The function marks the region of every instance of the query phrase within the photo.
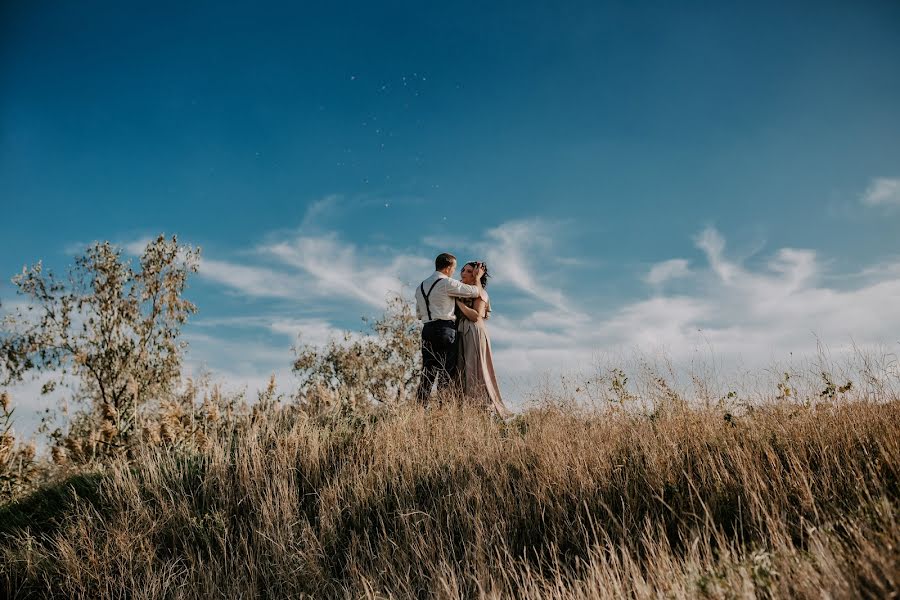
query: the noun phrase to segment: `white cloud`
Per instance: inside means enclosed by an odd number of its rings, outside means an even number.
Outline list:
[[[401,292],[405,284],[419,278],[429,269],[430,261],[422,257],[401,254],[386,256],[387,252],[361,251],[354,244],[341,241],[335,233],[316,237],[299,235],[293,238],[258,248],[260,255],[271,257],[296,270],[294,276],[302,278],[304,287],[315,295],[352,300],[377,308],[383,307],[389,294]]]
[[[429,269],[430,261],[423,257],[398,253],[392,249],[374,246],[361,246],[344,240],[335,232],[321,231],[320,220],[341,210],[344,203],[340,197],[331,195],[314,202],[307,210],[301,225],[296,230],[275,232],[266,237],[266,241],[244,254],[241,261],[205,257],[201,259],[199,275],[203,278],[250,297],[283,299],[296,301],[323,300],[344,304],[349,303],[378,309],[383,308],[389,295],[402,292],[405,286],[421,278]]]
[[[199,275],[205,279],[247,296],[258,298],[292,299],[326,315],[353,310],[346,303],[360,307],[383,308],[386,296],[426,276],[432,267],[430,256],[418,256],[379,247],[361,246],[342,240],[335,232],[311,231],[311,216],[299,231],[271,235],[241,262],[203,258]],[[485,259],[497,276],[493,284],[511,287],[539,308],[530,314],[531,321],[524,326],[519,320],[505,314],[490,320],[500,361],[506,365],[508,375],[527,374],[533,369],[571,366],[570,355],[577,350],[589,355],[588,348],[576,349],[566,341],[573,331],[591,323],[587,316],[572,309],[558,280],[552,284],[539,281],[536,274],[540,265],[557,263],[553,241],[559,226],[536,219],[503,223],[486,231],[479,242],[454,241],[455,246],[466,248],[469,256],[460,254],[460,260]],[[334,327],[326,318],[252,316],[224,323],[220,320],[199,320],[197,324],[258,327],[293,339],[299,332],[303,342],[319,345],[343,336],[344,330]],[[215,356],[208,362],[233,381],[237,372],[251,376],[253,363],[260,363],[252,381],[265,382],[265,372],[279,369],[277,365],[265,369],[259,360],[242,360],[245,354],[227,343],[217,344],[210,339],[194,337],[191,341],[193,361],[209,352]],[[312,212],[316,215],[334,210],[334,199],[326,199]],[[274,353],[263,351],[253,354],[289,360],[290,354],[279,350]],[[432,244],[453,250],[444,240],[431,239]],[[229,373],[222,367],[231,361],[240,361]]]
[[[539,219],[506,222],[486,232],[486,242],[477,246],[477,250],[484,252],[486,261],[491,269],[498,274],[498,280],[510,285],[561,310],[570,311],[569,304],[561,291],[550,283],[543,281],[539,282],[536,277],[540,265],[551,261],[545,260],[550,256],[552,245],[551,231],[555,229],[555,225]]]
[[[23,313],[27,312],[29,305],[27,302],[18,299],[9,301],[4,301],[0,298],[0,319],[8,315],[14,315],[18,313]]]
[[[634,299],[602,313],[586,309],[569,299],[564,282],[549,284],[537,275],[536,265],[554,262],[553,226],[536,219],[505,223],[487,230],[479,242],[456,241],[471,253],[460,260],[486,258],[495,274],[494,284],[516,289],[527,302],[517,303],[518,309],[494,312],[489,323],[499,373],[508,378],[591,366],[596,355],[627,352],[665,353],[676,361],[690,361],[699,351],[710,352],[726,364],[768,364],[773,358],[815,352],[818,339],[833,344],[892,342],[883,332],[900,331],[900,260],[837,278],[830,277],[815,250],[786,248],[776,249],[762,265],[752,268],[727,255],[725,238],[712,226],[702,230],[693,240],[707,260],[690,266],[686,259],[675,258],[655,264],[642,279],[656,286],[651,297]],[[364,306],[381,307],[385,293],[402,280],[401,272],[414,280],[430,270],[430,259],[347,244],[334,234],[314,236],[300,235],[272,241],[257,250],[256,256],[273,259],[278,267],[248,267],[220,273],[211,278],[252,295],[348,300]],[[304,329],[311,343],[321,343],[342,332],[326,321],[303,316],[258,324],[272,332],[291,335]],[[658,285],[688,275],[693,281],[691,288],[677,293],[660,290]],[[310,306],[327,314],[328,303],[312,302]],[[452,247],[433,239],[441,249]]]
[[[198,273],[200,277],[216,282],[243,294],[253,297],[298,298],[306,295],[306,291],[299,286],[299,282],[295,275],[275,270],[264,266],[248,265],[232,262],[205,258],[201,258]]]
[[[322,346],[333,340],[342,340],[349,331],[335,327],[328,320],[318,319],[306,319],[276,318],[269,324],[269,328],[272,332],[284,335],[295,341],[315,346]]]
[[[557,241],[564,232],[560,225],[537,219],[509,221],[483,231],[475,240],[431,238],[422,242],[457,253],[461,260],[486,259],[495,277],[491,283],[504,291],[515,290],[514,301],[497,307],[489,322],[497,368],[506,391],[517,378],[533,382],[535,375],[591,368],[598,356],[661,352],[682,365],[710,352],[724,365],[762,366],[787,357],[814,353],[820,340],[833,348],[851,345],[897,344],[900,319],[900,257],[837,275],[829,273],[826,264],[815,250],[785,247],[771,251],[768,260],[751,265],[728,255],[725,237],[713,227],[704,228],[693,240],[706,260],[689,262],[681,257],[659,262],[638,276],[653,286],[647,295],[613,306],[581,305],[572,284],[544,265],[562,264]],[[335,209],[335,199],[326,199],[310,212],[299,231],[273,233],[261,245],[239,254],[240,259],[202,258],[200,277],[249,298],[283,301],[261,314],[204,320],[202,311],[191,332],[189,366],[208,365],[217,377],[237,385],[244,381],[251,391],[264,386],[270,373],[290,379],[291,345],[300,333],[304,342],[321,345],[345,332],[332,324],[338,315],[356,317],[366,309],[382,309],[386,295],[429,274],[432,256],[345,241],[338,234],[311,227],[315,220]],[[275,335],[277,342],[237,341],[210,329],[216,326],[253,327]],[[893,202],[881,183],[871,194],[882,205]],[[661,284],[690,276],[691,286],[671,290]]]
[[[556,263],[564,266],[573,267],[583,267],[591,265],[591,261],[584,259],[573,257],[555,257],[554,259]]]
[[[42,374],[34,378],[29,378],[0,389],[8,392],[11,400],[13,433],[19,440],[35,439],[41,448],[44,442],[43,438],[35,438],[35,434],[41,424],[42,418],[47,417],[50,423],[57,424],[64,424],[64,408],[68,406],[67,400],[71,395],[71,389],[65,386],[71,385],[77,388],[77,381],[70,376],[65,378],[66,385],[59,385],[52,391],[45,394],[41,394],[44,384],[53,379],[50,374]]]
[[[156,239],[146,236],[124,243],[122,246],[128,254],[135,256],[141,256],[144,252],[147,246]]]
[[[498,372],[524,372],[541,366],[566,368],[591,364],[593,355],[634,351],[651,354],[662,352],[682,365],[700,352],[710,352],[725,365],[763,366],[775,359],[814,354],[820,341],[835,349],[897,343],[900,319],[900,263],[882,264],[878,272],[861,268],[859,277],[841,278],[844,288],[823,285],[825,270],[814,250],[781,248],[761,267],[753,270],[725,255],[725,240],[717,230],[708,227],[694,240],[706,257],[706,266],[699,265],[691,272],[696,284],[688,293],[660,294],[622,304],[607,317],[596,314],[569,319],[563,311],[557,320],[530,315],[520,318],[499,315],[488,323],[497,346]]]
[[[223,328],[248,329],[261,329],[286,338],[292,343],[299,341],[303,343],[320,346],[327,344],[331,339],[340,340],[348,333],[355,333],[333,325],[328,319],[318,318],[296,318],[275,314],[245,316],[205,319],[201,318],[191,322],[191,326],[205,330],[219,330]]]
[[[723,282],[730,282],[734,276],[735,265],[731,264],[723,259],[722,254],[724,250],[725,241],[716,229],[711,227],[707,227],[694,239],[696,246],[704,251],[710,266]]]
[[[505,222],[486,230],[478,240],[467,239],[460,235],[453,238],[445,236],[427,236],[422,240],[424,244],[447,252],[460,247],[467,249],[465,255],[457,253],[461,262],[472,260],[486,261],[493,276],[492,285],[512,287],[532,299],[561,311],[569,312],[573,310],[563,291],[559,281],[547,279],[548,265],[555,264],[566,266],[584,266],[584,261],[570,257],[558,256],[555,251],[554,238],[561,235],[562,226],[558,223],[537,218]],[[544,277],[539,281],[538,272]]]
[[[252,340],[228,338],[201,332],[189,332],[184,334],[184,338],[189,345],[186,355],[187,359],[194,363],[203,362],[240,371],[247,365],[265,365],[288,364],[290,360],[290,344],[287,340],[282,344],[269,344]]]
[[[80,255],[85,249],[89,244],[82,242],[71,242],[66,244],[63,248],[63,252],[68,255]]]
[[[328,195],[312,203],[306,211],[303,221],[300,228],[302,230],[317,225],[320,220],[335,212],[339,204],[341,197],[337,195]]]
[[[311,299],[330,299],[335,302],[351,302],[379,309],[384,307],[389,294],[402,292],[404,287],[427,272],[431,261],[421,257],[401,254],[393,255],[382,249],[360,248],[341,239],[334,233],[320,236],[297,235],[258,247],[253,255],[264,264],[202,258],[199,271],[201,277],[251,297],[277,298],[301,301]]]
[[[871,182],[861,198],[861,203],[866,206],[873,207],[900,207],[900,178],[875,178]]]
[[[690,274],[689,264],[687,260],[678,258],[667,260],[653,265],[644,278],[646,282],[652,285],[660,285],[668,281],[684,277]]]

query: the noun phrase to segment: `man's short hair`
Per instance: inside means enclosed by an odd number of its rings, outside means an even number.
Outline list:
[[[435,267],[437,271],[439,271],[453,265],[457,260],[455,256],[449,253],[442,253],[436,257],[435,262]]]

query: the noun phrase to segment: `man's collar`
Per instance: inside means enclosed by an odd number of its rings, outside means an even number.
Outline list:
[[[449,278],[449,276],[439,271],[435,271],[435,273],[438,277],[439,278]]]

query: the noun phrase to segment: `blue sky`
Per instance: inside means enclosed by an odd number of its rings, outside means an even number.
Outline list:
[[[900,4],[891,1],[697,3],[691,2],[437,3],[97,2],[6,2],[0,12],[0,270],[10,275],[38,259],[61,271],[79,245],[106,238],[130,248],[162,231],[204,248],[204,263],[189,292],[201,311],[189,329],[191,367],[205,365],[229,381],[257,383],[273,371],[287,377],[291,345],[300,330],[312,342],[360,325],[359,316],[377,314],[386,293],[426,277],[434,254],[444,250],[492,262],[493,331],[500,370],[509,380],[592,360],[599,353],[660,348],[679,360],[702,346],[729,360],[751,363],[815,349],[816,336],[829,344],[882,343],[896,350],[900,312]],[[6,307],[16,300],[5,276],[0,295]]]

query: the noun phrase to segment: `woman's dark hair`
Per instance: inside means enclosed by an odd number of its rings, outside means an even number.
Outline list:
[[[473,270],[477,268],[480,263],[484,267],[484,273],[481,279],[481,284],[483,288],[487,287],[489,277],[490,277],[487,264],[483,262],[479,263],[480,262],[473,261],[468,263],[464,266],[472,266]]]

